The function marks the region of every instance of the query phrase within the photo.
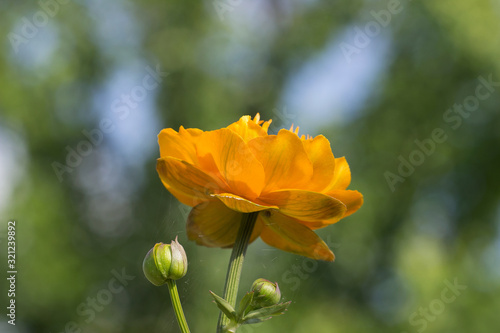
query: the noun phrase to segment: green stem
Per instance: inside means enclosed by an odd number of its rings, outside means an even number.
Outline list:
[[[168,278],[167,282],[172,302],[178,323],[182,333],[190,333],[190,331],[186,320],[184,314],[180,300],[175,280],[169,279]]]
[[[234,308],[236,302],[240,277],[246,251],[258,214],[258,212],[257,212],[243,214],[243,215],[231,256],[228,268],[224,290],[224,299],[230,303]],[[221,312],[219,316],[217,331],[219,333],[223,333],[223,327],[230,322],[229,318]]]

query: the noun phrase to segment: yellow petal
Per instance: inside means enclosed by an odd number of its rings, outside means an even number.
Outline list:
[[[360,192],[356,191],[348,190],[335,190],[327,194],[327,195],[331,196],[342,202],[346,205],[347,209],[345,214],[341,218],[322,221],[312,221],[314,222],[306,221],[301,221],[301,223],[314,230],[328,226],[337,222],[342,218],[346,217],[352,214],[358,210],[362,206],[363,202],[363,196]]]
[[[252,120],[250,116],[242,116],[240,120],[226,127],[231,130],[237,134],[246,142],[254,138],[263,136],[267,136],[267,131],[262,128],[258,123]],[[256,117],[257,120],[261,118],[259,114],[259,118]]]
[[[196,241],[197,244],[212,247],[226,247],[232,245],[235,241],[238,230],[238,225],[241,220],[242,214],[233,210],[229,209],[219,201],[214,200],[202,203],[194,207],[189,214],[187,221],[187,234],[189,239]]]
[[[207,199],[205,198],[194,198],[191,196],[186,195],[182,192],[178,191],[166,183],[161,179],[163,184],[168,191],[180,202],[191,207],[196,205],[200,203],[205,200]]]
[[[361,207],[363,203],[363,196],[360,192],[353,190],[334,190],[326,194],[344,203],[347,208],[347,210],[344,216],[345,217],[350,215],[357,211]]]
[[[278,206],[280,213],[302,220],[309,221],[318,221],[334,219],[339,219],[343,217],[347,207],[340,201],[327,195],[315,192],[300,190],[282,190],[268,193],[260,197],[259,199],[266,204]]]
[[[165,157],[157,160],[157,171],[166,188],[181,202],[189,206],[194,206],[198,204],[202,201],[211,199],[209,194],[224,192],[222,189],[226,189],[228,187],[221,183],[189,163],[172,157]]]
[[[351,176],[350,169],[345,157],[335,158],[335,171],[331,182],[326,191],[327,192],[331,190],[345,190],[349,185],[351,181]]]
[[[223,193],[219,194],[213,194],[212,196],[217,198],[229,208],[243,213],[247,213],[265,210],[274,208],[275,209],[279,208],[277,206],[267,205],[262,205],[245,199],[239,196],[233,194],[227,193]]]
[[[242,218],[243,214],[228,208],[218,200],[212,200],[200,204],[192,209],[187,221],[187,234],[189,239],[196,241],[197,244],[212,247],[232,247],[235,241]],[[252,242],[260,235],[262,228],[262,223],[256,225],[249,241]]]
[[[250,199],[254,199],[260,194],[264,184],[264,171],[262,166],[240,136],[227,128],[208,132],[204,132],[199,138],[196,143],[198,158],[202,170],[209,170],[213,171],[213,167],[216,167],[221,176],[227,183],[230,189],[228,192]]]
[[[253,153],[261,163],[265,171],[265,187],[263,192],[268,192],[282,189],[301,188],[305,188],[309,182],[313,174],[313,167],[307,156],[301,141],[294,133],[287,130],[282,130],[276,135],[272,135],[256,138],[248,142],[248,145],[251,149]]]
[[[300,223],[295,219],[283,215],[276,211],[267,211],[259,214],[264,226],[261,235],[262,240],[269,245],[285,251],[297,254],[318,260],[333,261],[335,256],[323,240],[310,229]]]
[[[325,189],[332,181],[335,169],[335,159],[331,149],[329,141],[321,134],[313,139],[303,140],[302,142],[309,159],[313,165],[313,175],[310,184],[307,189],[313,191],[317,191],[319,192]]]
[[[158,134],[158,141],[160,149],[160,157],[174,157],[188,162],[191,164],[196,164],[197,159],[196,154],[196,150],[194,142],[199,135],[201,135],[202,131],[197,129],[185,129],[181,126],[178,132],[170,128],[164,129]]]

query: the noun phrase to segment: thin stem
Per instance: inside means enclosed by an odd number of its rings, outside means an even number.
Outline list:
[[[234,307],[236,303],[241,272],[247,247],[258,215],[258,211],[253,213],[249,213],[243,214],[242,220],[240,225],[235,243],[232,252],[228,268],[224,290],[224,299],[230,303]],[[219,333],[223,332],[223,327],[228,324],[230,320],[221,312],[219,316],[217,331]]]
[[[186,320],[184,314],[180,300],[175,280],[169,279],[168,278],[167,282],[172,302],[178,323],[182,333],[190,333],[190,331]]]

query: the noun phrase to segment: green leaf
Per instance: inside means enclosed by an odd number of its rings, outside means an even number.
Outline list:
[[[270,317],[269,317],[265,319],[250,319],[246,320],[241,323],[242,325],[249,324],[254,324],[262,322],[265,320],[272,318]]]
[[[212,296],[214,299],[216,304],[221,311],[232,321],[236,321],[236,313],[233,307],[224,299],[220,297],[211,291],[209,291]]]
[[[267,307],[265,307],[249,312],[243,319],[245,322],[249,320],[256,319],[263,320],[268,319],[272,316],[275,316],[283,314],[284,312],[291,303],[291,301],[287,302],[278,304]]]
[[[253,299],[254,293],[254,291],[246,293],[246,294],[242,299],[240,302],[237,313],[238,319],[242,319],[244,316]]]

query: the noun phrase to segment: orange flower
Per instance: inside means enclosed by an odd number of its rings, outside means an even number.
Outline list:
[[[185,129],[181,126],[178,132],[169,128],[161,131],[159,135],[160,157],[157,161],[157,170],[164,185],[179,201],[193,208],[187,220],[187,236],[201,245],[212,247],[233,247],[243,213],[259,212],[250,242],[260,236],[265,243],[279,249],[312,258],[333,261],[335,256],[325,243],[313,230],[330,225],[358,210],[363,202],[363,196],[358,191],[346,190],[351,180],[349,167],[344,157],[334,158],[329,141],[322,135],[312,138],[298,135],[298,126],[296,131],[283,129],[276,135],[267,135],[271,120],[263,122],[258,113],[253,120],[248,116],[244,116],[238,121],[225,128],[205,132],[198,129]]]

